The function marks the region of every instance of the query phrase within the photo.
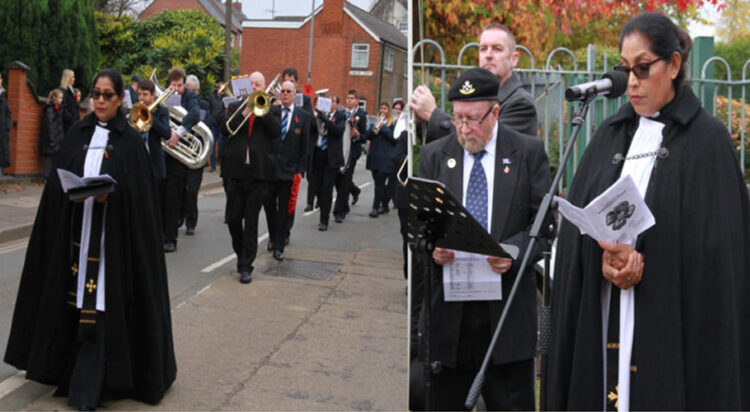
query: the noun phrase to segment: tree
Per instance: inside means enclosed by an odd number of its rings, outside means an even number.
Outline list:
[[[722,11],[717,29],[717,34],[721,39],[727,43],[732,43],[739,40],[745,40],[750,39],[750,0],[727,0],[727,7]]]
[[[492,22],[505,23],[516,35],[518,44],[526,46],[534,55],[537,61],[556,47],[565,47],[575,50],[592,44],[610,47],[617,44],[620,29],[627,20],[641,11],[661,10],[673,17],[680,16],[678,22],[697,18],[696,8],[705,2],[716,4],[722,0],[624,0],[620,1],[602,0],[507,0],[500,2],[493,0],[477,0],[470,2],[459,0],[425,0],[424,8],[425,20],[425,36],[439,42],[448,56],[456,56],[463,45],[476,40],[481,28]]]
[[[3,4],[0,8],[0,23],[6,38],[0,42],[0,62],[6,65],[13,60],[20,60],[31,68],[28,75],[38,92],[45,95],[47,91],[58,86],[63,68],[70,68],[76,72],[77,81],[76,86],[86,91],[96,69],[99,51],[93,10],[89,0],[3,0]]]
[[[97,12],[99,12],[112,15],[118,19],[126,15],[134,16],[141,12],[147,0],[92,0],[93,6]]]

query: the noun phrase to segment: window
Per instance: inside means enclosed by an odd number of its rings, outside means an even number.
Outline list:
[[[366,69],[369,65],[369,50],[370,46],[366,43],[353,43],[352,51],[351,68],[364,68]]]
[[[359,109],[360,108],[366,112],[367,110],[367,102],[365,98],[360,97],[358,105]]]
[[[394,50],[388,47],[384,46],[385,47],[384,58],[384,70],[389,72],[393,72],[394,58]]]
[[[408,58],[404,60],[403,75],[404,78],[408,78]]]

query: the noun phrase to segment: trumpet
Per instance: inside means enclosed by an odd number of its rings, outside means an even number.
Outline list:
[[[168,89],[163,93],[149,106],[147,106],[141,102],[134,104],[129,113],[129,124],[135,129],[141,132],[146,132],[152,127],[153,121],[152,113],[155,108],[160,105],[174,93],[172,89]]]
[[[265,91],[260,91],[260,90],[252,92],[233,113],[226,122],[226,127],[231,135],[235,135],[249,119],[249,115],[244,117],[237,127],[233,129],[231,125],[236,116],[242,115],[243,111],[248,106],[251,110],[253,115],[257,117],[264,117],[270,110],[272,96],[268,93],[273,89],[278,93],[280,90],[280,85],[278,81],[281,74],[279,72]]]
[[[381,116],[383,115],[379,116],[378,121],[372,128],[373,135],[374,134],[378,134],[380,130],[385,123],[386,119],[385,116]]]

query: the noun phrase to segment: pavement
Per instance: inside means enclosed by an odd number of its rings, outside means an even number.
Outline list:
[[[284,262],[276,262],[269,253],[259,252],[251,285],[241,285],[231,263],[224,274],[173,309],[172,318],[178,377],[160,404],[153,406],[129,400],[108,403],[100,409],[118,410],[407,410],[407,304],[396,213],[381,216],[375,229],[366,214],[369,209],[362,206],[361,214],[352,213],[340,230],[350,233],[351,239],[332,239],[331,243],[292,242],[286,249]],[[43,187],[38,183],[17,181],[4,177],[0,182],[0,244],[29,236]],[[25,394],[36,393],[32,402],[17,400],[13,392],[0,401],[0,409],[51,410],[68,410],[66,399],[52,397],[53,387],[26,382]],[[201,189],[202,193],[221,192],[221,178],[206,169]]]

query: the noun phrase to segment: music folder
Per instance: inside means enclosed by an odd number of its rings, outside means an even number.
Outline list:
[[[410,177],[407,182],[408,202],[409,200],[408,236],[411,242],[415,241],[424,224],[432,220],[432,226],[437,226],[437,231],[442,234],[434,243],[438,247],[485,255],[517,259],[519,251],[518,247],[514,245],[499,243],[484,228],[464,207],[461,202],[440,182],[416,177]]]
[[[58,168],[57,171],[63,191],[67,194],[70,200],[73,201],[103,194],[113,192],[117,182],[108,174],[86,177],[80,177],[73,173],[67,170]]]

